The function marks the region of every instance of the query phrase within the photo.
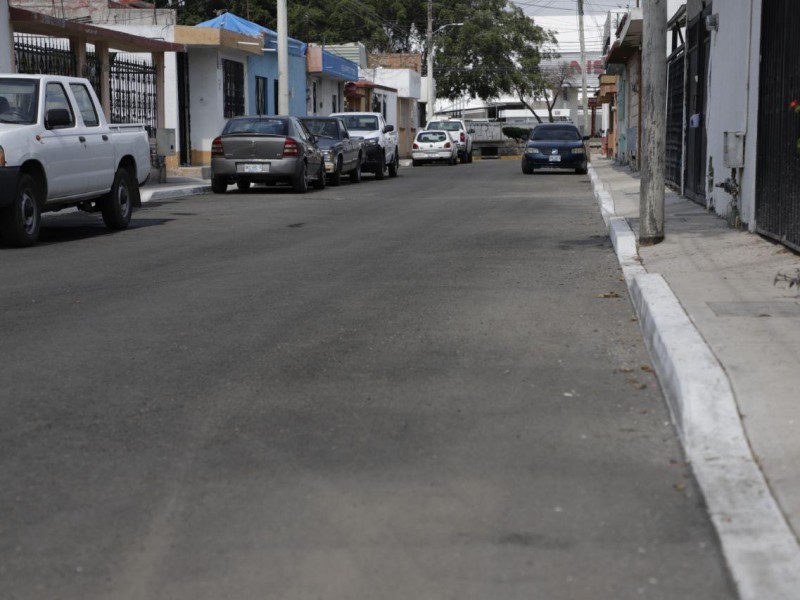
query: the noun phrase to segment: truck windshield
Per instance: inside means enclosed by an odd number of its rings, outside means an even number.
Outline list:
[[[323,138],[338,139],[338,128],[336,122],[332,120],[316,119],[302,119],[303,122],[312,134],[316,135]]]
[[[348,115],[341,117],[345,123],[346,127],[350,130],[371,131],[376,131],[380,128],[377,116],[365,115]]]
[[[0,122],[16,124],[31,124],[36,122],[36,110],[38,99],[39,81],[35,80],[8,78],[0,78]]]

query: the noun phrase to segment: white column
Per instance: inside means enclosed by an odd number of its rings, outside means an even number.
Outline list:
[[[10,22],[9,9],[9,4],[8,0],[0,0],[0,73],[10,73],[15,72],[14,58],[14,48],[12,30]]]

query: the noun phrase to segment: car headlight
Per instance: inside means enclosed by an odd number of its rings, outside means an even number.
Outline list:
[[[331,156],[331,152],[327,150],[326,150],[322,152],[322,155],[325,160],[329,160]]]
[[[573,148],[571,152],[573,153],[571,154],[585,154],[585,149],[582,147],[578,148]]]
[[[529,146],[527,149],[527,152],[536,154],[540,153],[539,149],[538,148],[533,146]]]
[[[365,139],[363,143],[364,143],[365,146],[373,146],[378,144],[379,142],[377,138],[371,138],[369,139]]]

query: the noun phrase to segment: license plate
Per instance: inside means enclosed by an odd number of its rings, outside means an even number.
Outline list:
[[[559,155],[552,155],[549,157],[549,161],[552,162],[561,162],[561,156]]]
[[[269,172],[269,164],[263,163],[238,163],[237,166],[239,172],[246,173],[258,173]]]

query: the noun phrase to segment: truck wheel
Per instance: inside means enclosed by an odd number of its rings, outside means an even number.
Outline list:
[[[322,161],[318,171],[318,175],[314,183],[314,188],[317,190],[323,190],[326,186],[326,179],[324,163]]]
[[[295,193],[306,193],[308,189],[307,174],[307,166],[305,162],[303,162],[300,173],[296,175],[292,181],[292,188]]]
[[[349,173],[349,178],[351,183],[360,183],[362,176],[362,159],[359,155],[357,166]]]
[[[388,169],[390,177],[397,177],[399,168],[399,158],[397,148],[395,148],[394,152],[394,156],[392,161],[390,164]]]
[[[120,166],[116,172],[110,193],[106,195],[98,202],[102,215],[103,220],[107,228],[114,230],[122,230],[127,228],[131,219],[133,202],[139,186],[132,180],[128,171]]]
[[[20,247],[32,246],[38,239],[41,222],[41,213],[39,201],[40,189],[31,175],[24,173],[20,176],[15,196],[12,203],[0,211],[0,233],[6,243]]]
[[[228,184],[225,178],[218,176],[214,176],[211,180],[211,187],[213,192],[217,194],[222,194],[226,192]]]
[[[382,153],[379,159],[379,165],[375,173],[375,180],[383,180],[385,176],[386,165],[385,164],[385,154]]]
[[[469,150],[467,154],[467,163],[472,163],[473,161],[472,150]]]
[[[333,173],[331,174],[330,183],[331,186],[339,186],[341,182],[342,170],[343,163],[342,162],[342,157],[340,156],[337,160],[336,166]]]

